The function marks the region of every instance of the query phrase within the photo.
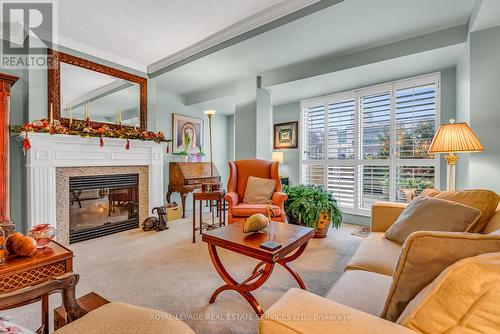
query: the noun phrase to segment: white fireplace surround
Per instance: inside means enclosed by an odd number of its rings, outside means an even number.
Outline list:
[[[156,206],[163,206],[163,153],[166,145],[150,141],[130,140],[130,150],[125,149],[126,139],[104,138],[104,147],[99,147],[99,138],[83,138],[79,136],[65,135],[53,135],[41,133],[33,133],[28,135],[31,147],[27,154],[26,161],[27,195],[27,211],[28,229],[37,224],[50,223],[57,227],[56,214],[56,168],[61,167],[127,166],[149,166],[148,179],[149,192],[148,196],[149,212]]]

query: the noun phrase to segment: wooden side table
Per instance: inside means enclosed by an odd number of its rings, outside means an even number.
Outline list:
[[[32,257],[26,257],[8,256],[4,265],[0,265],[0,294],[10,292],[45,282],[51,279],[73,271],[73,252],[54,241],[52,241],[45,249],[39,249]],[[41,313],[42,327],[44,327],[45,333],[49,333],[49,310],[48,312],[49,303],[48,294],[44,294],[42,297],[36,298],[28,303],[36,302],[41,300]],[[26,305],[26,303],[21,303],[18,305],[11,305],[7,308],[14,308]]]
[[[225,225],[225,215],[222,207],[224,200],[225,191],[214,191],[212,192],[197,192],[193,193],[193,223],[192,242],[195,243],[196,241],[196,230],[202,235],[204,229],[206,230],[211,229]],[[217,209],[219,221],[218,225],[214,223],[207,223],[203,222],[203,201],[217,201]],[[196,201],[199,201],[199,227],[196,226]]]

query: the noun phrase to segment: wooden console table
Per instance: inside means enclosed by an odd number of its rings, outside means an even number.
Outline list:
[[[282,266],[293,276],[300,288],[306,289],[304,282],[296,271],[292,269],[288,263],[298,258],[303,252],[314,233],[314,229],[307,227],[278,222],[271,222],[265,231],[253,233],[243,233],[243,226],[245,222],[241,221],[204,233],[201,239],[207,243],[210,256],[216,270],[226,284],[215,290],[208,303],[214,303],[220,293],[227,290],[234,290],[247,300],[257,314],[262,315],[264,311],[251,292],[263,285],[269,278],[276,263]],[[237,282],[225,269],[217,252],[217,246],[261,261],[256,266],[249,277],[241,282]],[[279,243],[282,247],[273,251],[269,251],[259,247],[265,241],[273,241]]]
[[[66,248],[56,242],[52,241],[45,249],[39,249],[32,257],[26,257],[8,256],[4,265],[0,265],[0,294],[11,292],[45,282],[54,278],[73,271],[73,252]],[[27,303],[26,302],[10,305],[1,309],[15,308],[41,300],[41,314],[42,326],[46,332],[43,333],[49,333],[49,313],[48,309],[49,305],[48,294],[45,294],[41,297],[35,298]]]

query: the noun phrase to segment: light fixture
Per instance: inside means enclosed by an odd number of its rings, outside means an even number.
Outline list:
[[[273,152],[272,153],[272,161],[276,161],[280,163],[278,164],[284,164],[284,156],[283,152],[275,151]]]
[[[210,163],[210,183],[203,186],[202,188],[204,191],[211,192],[214,190],[213,187],[213,165],[212,144],[212,118],[213,116],[216,112],[216,110],[205,110],[204,113],[208,117],[209,123],[209,143]]]
[[[459,157],[454,153],[476,152],[480,152],[484,151],[484,148],[467,123],[455,123],[455,119],[450,119],[450,124],[441,124],[432,141],[428,153],[449,153],[444,157],[448,164],[447,173],[447,190],[455,190],[455,167]]]
[[[207,115],[210,119],[216,112],[216,110],[206,110],[204,111],[205,115]]]

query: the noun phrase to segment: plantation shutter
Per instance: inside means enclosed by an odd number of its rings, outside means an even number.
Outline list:
[[[396,138],[395,153],[397,158],[406,159],[428,159],[434,157],[427,153],[435,131],[436,105],[436,84],[428,85],[397,90],[395,94],[395,102]]]
[[[350,166],[328,166],[328,175],[327,190],[332,192],[332,195],[337,201],[340,206],[346,208],[354,208],[355,188],[354,186],[355,182],[355,171],[354,167]]]
[[[324,184],[324,166],[319,164],[308,164],[302,166],[302,183],[308,185],[316,185],[323,186]]]
[[[391,95],[389,92],[385,92],[361,97],[361,113],[362,117],[361,121],[362,137],[362,158],[370,160],[373,159],[389,159],[390,155],[390,133]]]
[[[438,73],[422,76],[316,98],[301,102],[301,183],[322,186],[328,190],[345,212],[364,215],[369,214],[372,204],[377,201],[405,201],[404,192],[408,194],[408,189],[417,189],[416,194],[428,187],[439,187],[439,159],[435,156],[427,153],[439,120],[440,94]]]
[[[362,166],[361,171],[361,195],[360,193],[362,207],[367,209],[371,208],[372,204],[377,201],[389,201],[389,172],[390,170],[389,166]]]
[[[304,108],[303,113],[303,126],[305,131],[303,131],[303,160],[321,160],[325,158],[325,108],[325,104]]]
[[[335,159],[339,160],[354,159],[355,137],[355,103],[354,99],[332,103],[328,104],[328,159]]]

